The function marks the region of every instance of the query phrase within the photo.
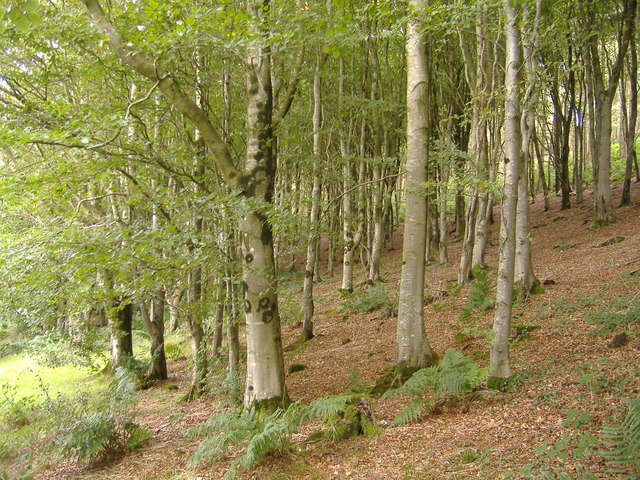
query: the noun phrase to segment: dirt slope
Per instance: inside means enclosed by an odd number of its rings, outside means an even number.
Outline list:
[[[244,478],[267,479],[407,479],[520,478],[519,468],[536,460],[535,448],[547,440],[551,446],[566,434],[590,430],[597,435],[598,429],[623,408],[623,398],[638,397],[640,390],[640,338],[632,335],[628,344],[618,349],[607,346],[619,328],[602,335],[593,335],[594,324],[588,322],[594,312],[623,313],[640,294],[640,277],[628,275],[640,269],[640,210],[638,189],[635,185],[632,206],[616,209],[617,223],[591,231],[592,216],[589,202],[566,211],[559,211],[559,199],[553,198],[553,210],[543,213],[541,200],[532,205],[532,228],[535,272],[541,281],[547,281],[546,292],[516,306],[517,323],[540,326],[512,348],[513,367],[522,382],[509,393],[484,392],[472,399],[453,402],[407,426],[387,428],[377,437],[361,437],[334,444],[304,444],[304,451],[281,458],[272,458],[255,470],[247,473]],[[395,317],[381,318],[378,312],[363,314],[339,312],[339,275],[317,284],[316,293],[322,300],[317,304],[316,338],[295,354],[287,354],[287,363],[303,363],[308,369],[289,375],[287,382],[292,398],[306,401],[344,391],[353,372],[363,380],[373,379],[395,360]],[[176,392],[157,387],[140,393],[140,419],[154,434],[142,449],[113,465],[96,469],[66,464],[39,473],[36,478],[113,479],[218,479],[225,473],[225,462],[192,471],[184,465],[197,444],[182,435],[189,426],[204,421],[218,402],[214,395],[186,404],[175,401],[188,384],[185,362],[172,365],[170,381],[181,388]],[[467,303],[468,285],[455,295],[449,295],[425,307],[427,333],[434,349],[442,354],[448,348],[460,349],[484,365],[488,362],[488,347],[486,338],[455,341],[460,310]],[[450,243],[450,265],[430,265],[427,269],[427,284],[430,291],[452,292],[459,256],[460,242]],[[382,274],[387,289],[394,298],[400,273],[401,253],[399,249],[385,252]],[[400,401],[373,400],[372,407],[376,420],[390,422],[400,407]],[[566,424],[570,409],[589,412],[589,422]],[[496,270],[496,224],[487,263]],[[285,345],[296,340],[298,327],[284,326]],[[488,310],[478,321],[478,327],[490,325],[493,312]],[[596,473],[601,466],[593,461],[585,463]],[[628,306],[615,303],[616,296],[623,296]],[[570,469],[575,462],[567,459],[563,465]],[[620,188],[613,189],[614,200],[619,198]],[[618,243],[605,244],[618,236]],[[638,327],[638,317],[630,325]],[[401,246],[400,235],[394,245]]]

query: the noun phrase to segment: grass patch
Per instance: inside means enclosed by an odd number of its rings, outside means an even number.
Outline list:
[[[78,390],[82,390],[88,393],[98,391],[106,386],[106,381],[99,376],[91,378],[91,370],[87,368],[73,365],[66,365],[52,368],[39,365],[35,359],[25,355],[14,355],[0,359],[0,383],[17,386],[16,398],[22,398],[39,394],[42,390],[43,385],[47,388],[51,396],[68,395]]]

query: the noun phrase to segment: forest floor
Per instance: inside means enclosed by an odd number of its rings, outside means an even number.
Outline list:
[[[584,203],[560,212],[558,198],[552,198],[552,210],[543,213],[540,197],[532,206],[532,230],[535,273],[547,291],[514,305],[514,322],[537,327],[512,345],[511,361],[519,383],[507,393],[487,392],[447,402],[409,425],[384,428],[378,436],[359,436],[336,443],[310,443],[299,437],[301,448],[298,452],[269,458],[256,468],[241,475],[241,479],[464,479],[525,478],[522,468],[531,465],[535,473],[541,464],[573,468],[580,463],[602,479],[600,457],[578,458],[579,443],[590,434],[597,436],[601,427],[615,421],[625,410],[625,398],[639,398],[640,386],[640,301],[640,189],[634,184],[632,205],[616,209],[617,223],[594,230],[589,194]],[[295,362],[308,368],[287,376],[290,397],[304,402],[345,391],[356,374],[362,382],[377,378],[395,361],[396,317],[382,317],[379,312],[360,313],[340,310],[340,271],[316,285],[315,339],[286,356],[287,366]],[[178,402],[190,383],[185,360],[170,363],[170,379],[139,393],[137,420],[153,434],[139,450],[110,465],[94,468],[70,463],[38,468],[34,476],[43,479],[217,479],[223,477],[230,459],[190,470],[185,464],[197,446],[197,440],[183,435],[188,428],[204,421],[215,411],[220,399],[212,394],[189,403]],[[448,265],[430,264],[427,268],[427,289],[437,300],[425,306],[426,331],[433,348],[440,354],[451,348],[464,352],[482,365],[488,364],[488,341],[485,334],[461,336],[460,312],[467,305],[470,286],[455,290],[461,241],[451,240]],[[385,250],[381,276],[391,299],[396,300],[401,264],[401,233],[396,234],[394,250]],[[400,409],[402,400],[371,400],[371,408],[377,421],[389,424]],[[489,278],[496,280],[498,223],[492,225],[492,240],[488,252]],[[493,309],[477,312],[473,332],[487,332],[492,322]],[[283,325],[284,344],[289,345],[299,337],[299,325]],[[610,343],[616,334],[632,331],[627,344],[615,349]],[[287,301],[297,301],[300,277],[289,286],[294,289]],[[179,387],[175,392],[162,387],[168,382]],[[619,187],[613,189],[614,202],[619,200]],[[364,273],[360,271],[358,281],[364,282]]]

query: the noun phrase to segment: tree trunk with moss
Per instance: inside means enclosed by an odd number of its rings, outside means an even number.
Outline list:
[[[245,407],[250,408],[258,404],[269,409],[285,405],[289,402],[285,384],[285,376],[274,257],[272,230],[264,212],[254,211],[246,214],[240,221],[240,238],[244,265],[243,273],[244,306],[247,331],[247,369],[244,400]],[[263,200],[267,204],[272,202],[276,167],[272,153],[272,113],[271,56],[267,41],[262,32],[254,32],[257,37],[250,45],[247,61],[247,140],[244,193],[249,196]],[[260,5],[248,0],[247,5],[250,16],[264,27],[266,20],[263,16],[268,15],[268,2]]]

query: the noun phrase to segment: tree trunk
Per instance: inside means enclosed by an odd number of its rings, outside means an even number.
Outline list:
[[[511,369],[509,359],[509,337],[512,307],[516,232],[516,217],[518,194],[518,179],[520,171],[520,160],[522,152],[522,142],[520,121],[519,74],[521,65],[520,44],[518,25],[519,0],[505,0],[506,24],[505,28],[506,46],[505,84],[506,88],[505,111],[505,149],[504,172],[505,177],[503,191],[498,274],[496,292],[496,307],[493,327],[494,337],[491,343],[490,356],[490,387],[500,387],[504,380],[511,376]]]
[[[622,15],[623,27],[619,35],[618,49],[616,58],[611,62],[606,87],[599,51],[599,37],[595,34],[590,35],[585,46],[586,64],[586,71],[589,85],[590,105],[594,105],[593,114],[593,148],[592,152],[594,165],[594,204],[597,223],[607,224],[615,221],[611,200],[610,181],[612,114],[612,105],[622,71],[625,56],[634,30],[637,5],[637,0],[625,0]],[[595,10],[593,5],[587,4],[585,23],[595,26]]]
[[[406,46],[407,56],[407,132],[406,215],[403,245],[403,263],[400,283],[397,331],[398,362],[414,368],[421,368],[436,362],[437,356],[430,346],[426,336],[424,324],[424,280],[426,233],[426,200],[421,183],[427,179],[429,132],[430,70],[431,66],[425,37],[421,32],[420,24],[413,19],[408,22]],[[410,0],[410,8],[417,10],[427,5],[427,0]]]
[[[169,330],[172,332],[176,331],[179,326],[179,305],[183,295],[183,291],[182,288],[175,288],[167,300],[168,305],[169,317]]]
[[[97,0],[82,0],[96,26],[107,38],[110,44],[123,61],[139,74],[154,82],[174,108],[188,119],[200,132],[215,166],[229,186],[241,190],[245,196],[272,203],[276,166],[272,154],[272,93],[270,69],[271,58],[267,38],[268,34],[267,23],[262,17],[269,14],[268,1],[259,4],[249,0],[246,5],[249,15],[257,20],[253,27],[246,60],[247,72],[247,108],[246,163],[242,171],[236,167],[228,145],[224,141],[209,118],[207,111],[196,104],[180,87],[173,77],[145,55],[140,47],[124,39],[107,17]],[[239,225],[244,263],[243,281],[247,329],[247,377],[244,403],[249,408],[259,402],[269,409],[288,404],[288,398],[284,381],[284,365],[276,289],[272,231],[264,212],[259,207],[243,216]]]
[[[189,304],[189,308],[186,318],[189,326],[191,339],[191,348],[193,359],[191,385],[189,393],[187,396],[190,400],[198,398],[204,393],[206,386],[206,379],[208,367],[207,357],[206,338],[202,323],[203,312],[202,297],[202,268],[198,265],[192,268],[189,274],[188,283],[187,301]],[[195,221],[200,223],[202,218]]]
[[[225,282],[219,278],[215,282],[215,309],[211,347],[212,356],[216,357],[220,355],[220,350],[222,346],[225,303]]]
[[[523,44],[523,50],[525,61],[527,77],[527,87],[523,102],[523,109],[521,117],[522,147],[521,167],[518,190],[516,230],[515,265],[514,281],[522,295],[526,296],[533,292],[535,286],[539,283],[534,275],[532,262],[529,217],[529,191],[528,174],[530,167],[531,147],[535,125],[535,109],[538,100],[537,71],[537,56],[539,45],[539,36],[538,32],[542,6],[542,0],[536,0],[536,12],[533,27]]]
[[[314,76],[313,87],[314,108],[313,113],[313,184],[311,198],[311,208],[309,218],[309,236],[307,242],[307,250],[305,271],[303,287],[303,318],[302,337],[304,341],[313,338],[313,321],[314,305],[313,292],[314,274],[316,270],[317,251],[319,242],[319,226],[321,191],[321,172],[322,112],[321,81],[321,73],[325,55],[318,53]]]
[[[132,333],[133,305],[127,302],[123,307],[123,300],[115,297],[107,308],[108,318],[110,330],[110,341],[111,349],[109,366],[111,370],[124,366],[128,359],[133,359]]]
[[[625,206],[630,204],[631,198],[631,179],[633,172],[633,166],[636,161],[635,140],[637,116],[638,112],[637,101],[637,55],[635,38],[632,38],[630,46],[631,53],[630,64],[628,69],[629,73],[630,93],[629,104],[629,108],[626,121],[627,123],[625,143],[626,143],[626,157],[625,176],[620,204],[620,206]],[[621,98],[625,98],[624,91],[627,87],[623,85],[621,92]]]
[[[277,284],[273,252],[273,236],[271,227],[263,213],[258,211],[251,211],[242,218],[239,225],[244,266],[243,273],[244,306],[247,329],[247,369],[244,402],[246,408],[256,407],[271,410],[279,406],[286,406],[289,401],[286,389],[280,321],[278,307]],[[268,203],[272,202],[276,166],[272,156],[272,91],[270,67],[271,55],[265,39],[260,38],[249,45],[249,57],[247,61],[247,140],[245,172],[250,181],[243,185],[248,196],[264,199]],[[268,3],[260,6],[250,1],[246,4],[251,15],[262,21],[261,14],[268,15]],[[253,32],[258,36],[265,32]]]
[[[165,291],[161,288],[152,299],[149,314],[149,323],[147,327],[151,342],[151,355],[152,361],[149,374],[149,378],[153,380],[163,380],[168,378],[168,372],[165,352],[164,325]]]

